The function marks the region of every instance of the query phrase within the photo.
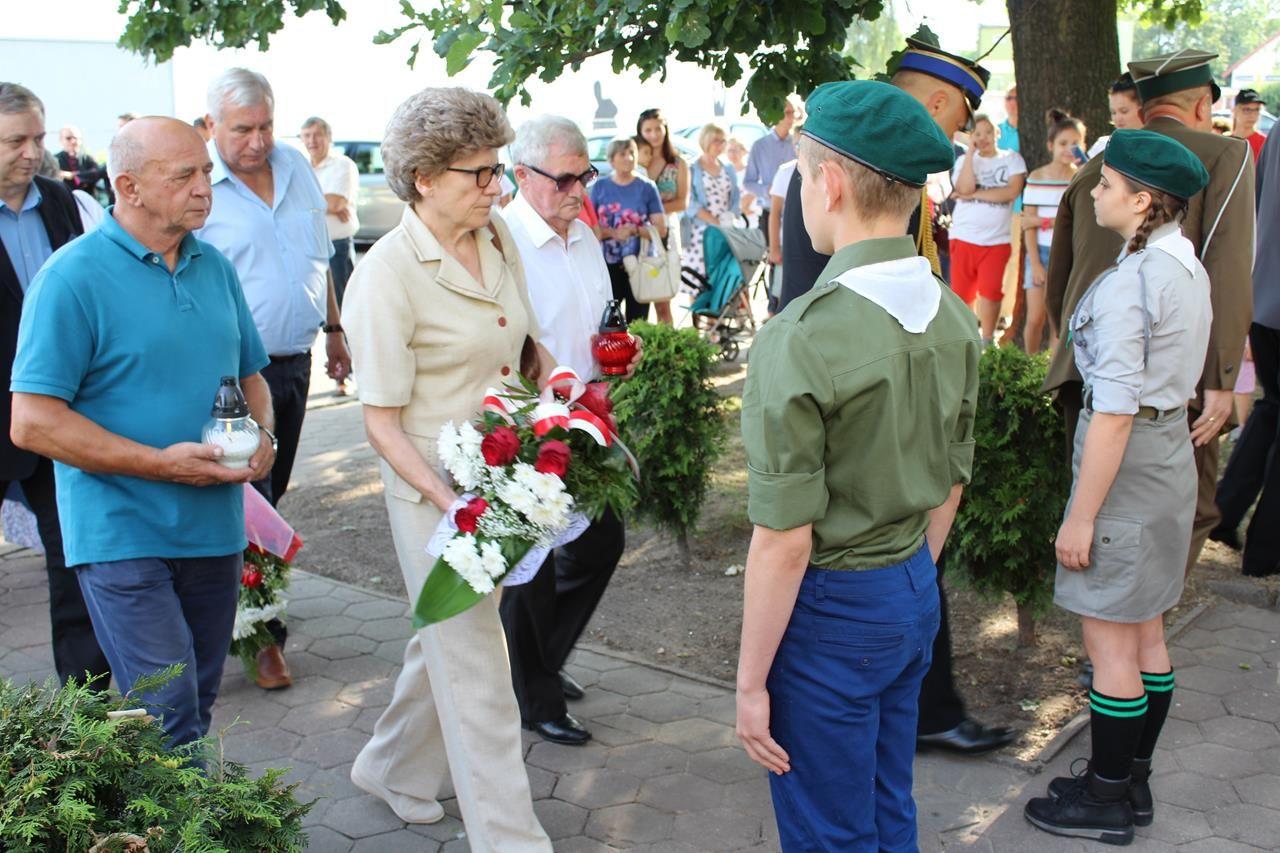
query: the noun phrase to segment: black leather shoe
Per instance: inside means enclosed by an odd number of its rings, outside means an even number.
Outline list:
[[[1215,527],[1208,533],[1208,538],[1238,552],[1242,551],[1243,546],[1240,540],[1238,530],[1221,527]]]
[[[1057,798],[1047,797],[1030,799],[1024,808],[1024,815],[1028,821],[1039,828],[1055,835],[1088,839],[1121,846],[1130,844],[1134,837],[1134,821],[1129,799],[1130,779],[1116,780],[1104,780],[1089,772],[1084,784],[1074,785]]]
[[[571,715],[567,714],[558,720],[539,722],[523,722],[524,727],[540,735],[544,740],[564,745],[585,745],[592,737],[591,733],[578,721]]]
[[[917,750],[940,749],[960,754],[973,755],[984,753],[1003,747],[1013,741],[1017,732],[1006,727],[987,726],[971,719],[966,719],[953,729],[938,733],[917,736]]]
[[[584,687],[565,671],[561,670],[559,674],[559,677],[563,693],[567,700],[579,700],[583,698],[584,694]]]
[[[1131,778],[1129,792],[1129,801],[1135,826],[1145,827],[1153,824],[1154,804],[1150,787],[1151,759],[1134,759],[1131,768]],[[1055,778],[1048,785],[1048,796],[1055,800],[1070,795],[1073,789],[1087,787],[1090,767],[1087,759],[1079,758],[1072,762],[1071,770],[1072,776]],[[1076,767],[1080,762],[1084,763],[1083,770],[1077,771]]]

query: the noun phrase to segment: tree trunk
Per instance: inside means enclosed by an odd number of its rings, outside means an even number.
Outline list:
[[[1018,603],[1016,607],[1018,631],[1018,646],[1022,648],[1034,647],[1037,643],[1036,621],[1032,607],[1028,604]]]
[[[1010,23],[1018,93],[1020,150],[1030,170],[1048,162],[1044,116],[1051,107],[1063,108],[1086,123],[1089,141],[1110,132],[1108,94],[1110,85],[1120,74],[1116,0],[1006,0]]]
[[[685,569],[690,569],[692,566],[692,554],[688,531],[682,528],[676,535],[676,542],[679,554]]]

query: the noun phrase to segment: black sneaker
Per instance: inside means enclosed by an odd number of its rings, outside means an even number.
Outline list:
[[[1024,808],[1024,815],[1028,821],[1038,828],[1055,835],[1088,839],[1119,846],[1131,844],[1134,837],[1134,824],[1132,810],[1128,800],[1130,780],[1104,780],[1089,772],[1083,785],[1071,780],[1072,786],[1056,799],[1052,797],[1032,798]]]
[[[1129,791],[1129,799],[1135,826],[1148,827],[1153,823],[1154,805],[1149,782],[1151,771],[1151,759],[1142,760],[1134,759],[1131,768],[1131,781]],[[1066,795],[1076,788],[1087,786],[1090,766],[1087,759],[1079,758],[1072,762],[1071,769],[1072,776],[1055,778],[1048,784],[1048,793],[1051,798],[1058,799]],[[1075,769],[1083,761],[1083,770]]]

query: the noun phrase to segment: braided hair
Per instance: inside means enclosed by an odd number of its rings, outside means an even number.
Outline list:
[[[1128,253],[1133,254],[1143,250],[1146,246],[1151,233],[1160,226],[1172,222],[1180,222],[1187,212],[1188,201],[1163,191],[1139,183],[1126,176],[1122,176],[1130,193],[1147,192],[1152,200],[1145,217],[1126,247]]]

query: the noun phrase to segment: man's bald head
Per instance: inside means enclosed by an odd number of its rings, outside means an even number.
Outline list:
[[[192,126],[176,119],[164,117],[145,117],[130,122],[119,130],[110,147],[108,169],[117,199],[113,214],[129,230],[156,234],[181,235],[202,227],[211,209],[212,197],[210,178],[212,164],[204,142]]]
[[[194,154],[205,151],[204,142],[195,129],[185,122],[167,117],[149,116],[134,120],[120,128],[110,145],[108,156],[108,171],[110,180],[114,183],[117,177],[126,173],[140,174],[149,164],[188,158]]]

